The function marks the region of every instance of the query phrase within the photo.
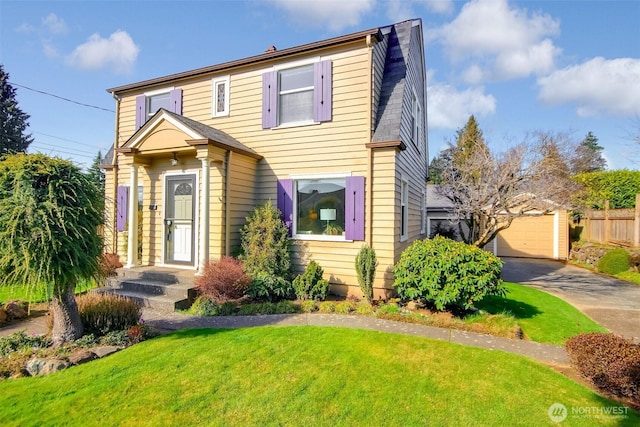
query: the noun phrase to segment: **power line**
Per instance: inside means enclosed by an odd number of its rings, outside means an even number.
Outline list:
[[[39,144],[31,144],[29,148],[33,148],[36,150],[44,152],[55,153],[60,153],[73,156],[76,157],[80,157],[90,159],[94,158],[93,157],[89,155],[84,154],[80,154],[68,151],[53,147],[42,147],[37,145]]]
[[[83,142],[70,139],[64,138],[49,134],[41,132],[36,131],[32,131],[32,133],[38,134],[64,141],[69,142],[85,145],[87,145],[87,144]],[[90,145],[92,147],[97,148],[101,150],[104,149],[104,146]],[[107,145],[109,148],[112,144],[113,143],[108,143]]]
[[[97,155],[97,151],[95,152],[80,150],[75,148],[69,147],[61,147],[51,144],[46,143],[39,141],[34,141],[33,144],[36,144],[40,146],[49,147],[55,149],[60,149],[72,151],[77,153],[80,155],[84,155],[88,156],[93,155],[93,156]]]
[[[22,85],[12,82],[7,82],[14,86],[20,87],[31,91],[49,96],[79,105],[87,107],[105,111],[115,113],[115,111],[110,109],[105,108],[76,101],[60,96],[47,92],[34,89],[27,86]]]

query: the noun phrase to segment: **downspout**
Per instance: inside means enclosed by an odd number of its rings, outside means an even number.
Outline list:
[[[121,97],[112,92],[112,96],[116,102],[115,121],[114,140],[112,162],[114,183],[111,196],[114,202],[113,204],[114,208],[111,214],[110,222],[111,221],[112,228],[111,239],[112,237],[111,245],[113,253],[118,253],[117,243],[118,243],[116,227],[115,228],[116,220],[116,206],[118,182],[118,171],[117,152],[119,136],[120,109]]]
[[[232,151],[228,150],[226,154],[225,165],[225,232],[225,255],[230,256],[230,228],[231,204],[230,181],[230,174],[232,155]]]
[[[367,171],[366,182],[367,186],[366,211],[368,214],[368,226],[365,235],[365,243],[371,248],[373,244],[373,148],[367,148]],[[369,87],[367,99],[368,105],[368,124],[369,134],[367,142],[371,142],[373,134],[373,96],[373,77],[374,72],[373,53],[372,54],[373,46],[371,35],[367,35],[366,42],[368,49],[368,62],[370,65],[370,70],[368,74],[368,87]]]

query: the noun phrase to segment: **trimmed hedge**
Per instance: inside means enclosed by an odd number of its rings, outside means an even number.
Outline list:
[[[619,248],[617,249],[612,249],[599,259],[597,267],[598,271],[612,275],[618,274],[630,270],[630,265],[629,254],[627,250]]]
[[[601,389],[619,396],[623,396],[632,399],[635,403],[640,404],[640,345],[616,335],[600,333],[591,333],[579,335],[568,340],[566,344],[566,349],[572,364],[582,375],[591,380],[594,385]]]
[[[293,288],[298,299],[305,300],[312,300],[321,301],[325,300],[329,292],[329,282],[323,278],[323,270],[317,262],[312,260],[309,263],[305,269],[304,273],[296,277],[293,282]]]
[[[487,295],[505,296],[506,290],[500,277],[502,266],[501,260],[492,254],[477,247],[445,238],[437,235],[434,239],[417,240],[403,252],[398,263],[393,268],[395,278],[394,285],[399,296],[404,300],[424,300],[440,311],[450,307],[471,309],[475,303]]]

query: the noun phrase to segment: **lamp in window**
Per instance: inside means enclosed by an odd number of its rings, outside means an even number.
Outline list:
[[[171,165],[174,166],[178,165],[178,161],[176,153],[174,151],[173,156],[173,158],[171,160]]]
[[[329,221],[335,221],[336,219],[336,209],[320,209],[320,220],[323,221],[327,221],[327,226],[329,226]]]

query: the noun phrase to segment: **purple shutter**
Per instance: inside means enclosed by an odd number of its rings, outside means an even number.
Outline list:
[[[182,89],[175,89],[170,92],[171,112],[176,113],[174,114],[182,115]]]
[[[262,109],[262,125],[263,129],[273,128],[273,127],[277,126],[277,72],[274,71],[263,73]]]
[[[332,64],[330,60],[326,60],[314,64],[314,120],[318,122],[329,121],[332,119]]]
[[[361,176],[346,177],[345,206],[345,237],[349,240],[364,240],[365,232],[365,223],[364,218],[365,208],[365,199],[364,195],[365,189],[365,178]]]
[[[146,98],[144,95],[136,96],[136,130],[143,126],[146,121]]]
[[[292,233],[293,217],[293,179],[279,179],[277,185],[277,207],[281,213],[281,218],[289,230],[289,237]]]
[[[116,211],[116,231],[120,232],[122,231],[126,231],[126,224],[128,217],[128,209],[129,191],[129,187],[125,186],[118,186],[117,190]]]

